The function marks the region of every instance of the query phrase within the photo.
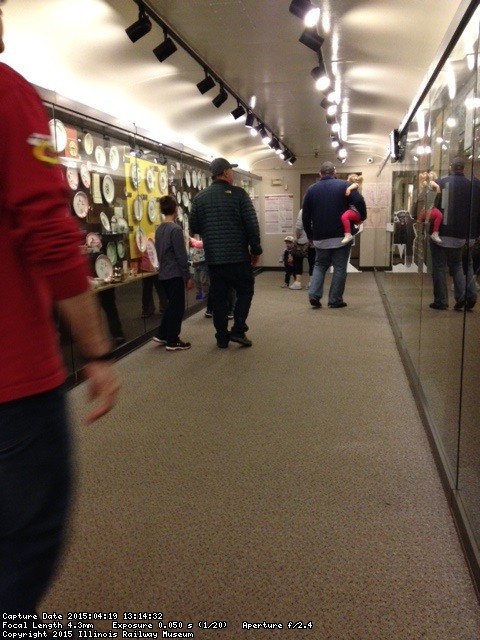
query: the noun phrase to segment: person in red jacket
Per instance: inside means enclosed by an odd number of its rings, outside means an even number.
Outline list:
[[[54,307],[69,326],[82,354],[87,361],[84,371],[89,383],[90,397],[98,402],[86,419],[91,422],[110,410],[114,403],[119,384],[110,362],[110,342],[101,328],[100,312],[89,285],[86,260],[80,251],[81,238],[79,229],[69,210],[63,177],[51,142],[47,116],[39,96],[25,79],[9,67],[0,63],[0,254],[3,260],[0,275],[0,351],[2,355],[0,380],[0,612],[35,615],[37,605],[44,593],[58,561],[69,499],[71,474],[69,432],[64,384],[66,376],[52,314]],[[4,51],[2,13],[0,7],[0,53]]]

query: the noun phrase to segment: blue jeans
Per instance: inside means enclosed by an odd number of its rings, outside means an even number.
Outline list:
[[[464,300],[475,301],[477,297],[476,286],[474,280],[473,267],[471,257],[468,264],[467,275],[465,275],[462,259],[462,248],[448,248],[440,246],[436,243],[430,240],[430,246],[432,261],[432,271],[434,302],[440,306],[448,307],[448,291],[446,275],[446,271],[447,265],[453,278],[454,288],[454,296],[457,303]]]
[[[329,291],[328,304],[337,304],[343,302],[343,296],[347,274],[347,268],[351,246],[347,245],[341,247],[332,249],[320,249],[316,248],[316,257],[309,290],[309,297],[319,300],[323,297],[323,289],[325,276],[328,269],[333,265],[333,273]]]
[[[10,402],[0,404],[0,612],[10,612],[33,613],[44,593],[55,568],[61,547],[71,485],[70,444],[66,406],[65,391],[62,387],[52,391]]]

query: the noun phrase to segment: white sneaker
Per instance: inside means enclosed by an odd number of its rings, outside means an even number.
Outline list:
[[[346,235],[345,233],[343,240],[342,238],[341,244],[345,244],[352,241],[353,240],[353,236],[351,233],[347,233]]]
[[[443,242],[442,241],[440,237],[438,232],[433,232],[430,236],[433,241],[439,244]]]
[[[301,290],[302,288],[302,286],[300,282],[295,282],[291,284],[289,288],[293,290]]]

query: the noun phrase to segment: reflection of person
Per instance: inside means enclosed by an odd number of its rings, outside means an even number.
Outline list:
[[[341,220],[344,230],[344,238],[341,240],[342,244],[346,244],[352,241],[353,237],[351,224],[359,225],[362,223],[362,219],[359,213],[355,208],[353,204],[351,208],[347,209],[341,216]],[[350,174],[347,179],[350,184],[347,188],[345,192],[346,197],[348,198],[352,190],[359,188],[362,178],[356,174]]]
[[[101,306],[105,313],[107,324],[115,346],[119,346],[126,342],[116,302],[116,298],[115,287],[108,287],[110,288],[98,291],[97,295]]]
[[[300,209],[297,218],[295,229],[296,241],[298,245],[303,246],[308,245],[306,255],[309,267],[309,274],[310,280],[312,275],[315,262],[315,247],[309,242],[306,234],[303,227],[302,214],[302,209]],[[309,281],[307,286],[310,286],[310,281]]]
[[[335,166],[330,162],[324,162],[320,169],[320,180],[310,186],[304,197],[302,215],[303,225],[308,238],[314,245],[316,249],[316,260],[309,291],[310,304],[316,308],[321,306],[320,301],[322,297],[325,275],[330,266],[334,266],[328,299],[329,308],[340,308],[346,306],[343,296],[347,274],[347,267],[351,244],[342,245],[343,233],[343,228],[340,217],[343,212],[353,204],[364,220],[367,214],[365,202],[361,194],[356,189],[347,197],[345,193],[349,184],[345,181],[336,178]]]
[[[430,222],[432,230],[430,236],[433,241],[440,244],[442,241],[439,235],[440,226],[443,220],[443,214],[439,209],[432,205],[432,207],[427,211],[426,218],[427,222]],[[433,171],[428,174],[429,179],[428,186],[428,190],[437,194],[439,194],[441,190],[439,185],[435,181],[437,178],[437,174]]]
[[[156,289],[159,301],[159,311],[162,312],[165,305],[165,297],[157,275],[157,270],[152,263],[146,250],[142,255],[140,263],[140,271],[144,273],[150,273],[155,275],[142,277],[142,318],[150,318],[155,312],[155,307],[153,295],[153,287]]]
[[[212,161],[210,168],[214,182],[206,189],[195,195],[190,216],[190,229],[193,234],[199,234],[203,239],[206,261],[208,265],[213,293],[213,319],[218,347],[226,348],[231,340],[247,347],[253,344],[245,334],[248,329],[247,320],[254,292],[254,279],[253,268],[262,252],[259,227],[254,206],[245,190],[233,185],[233,165],[223,158],[217,158]],[[228,295],[231,287],[235,290],[237,297],[234,309],[234,323],[229,333],[228,326]]]
[[[155,236],[155,245],[159,262],[159,277],[167,299],[167,306],[162,316],[161,322],[156,335],[153,340],[162,345],[169,351],[185,350],[190,348],[191,344],[180,339],[181,326],[185,310],[185,285],[189,289],[193,289],[193,281],[190,276],[188,261],[188,256],[181,227],[175,223],[177,208],[177,200],[171,196],[163,196],[160,200],[160,206],[161,212],[164,216],[164,222],[157,228]]]
[[[88,281],[88,268],[79,248],[81,238],[77,224],[69,212],[57,156],[51,143],[47,118],[43,105],[33,89],[21,76],[4,64],[0,64],[0,207],[2,222],[0,245],[3,266],[0,277],[2,312],[0,316],[0,346],[2,357],[0,376],[0,611],[33,616],[55,569],[62,543],[71,485],[71,449],[64,383],[66,374],[61,358],[55,324],[52,319],[54,306],[69,328],[87,362],[84,368],[91,398],[99,402],[87,418],[91,423],[113,407],[119,384],[110,363],[110,342],[101,329],[100,312]],[[0,53],[4,50],[2,35],[2,12],[0,8]],[[30,619],[24,625],[31,630]]]
[[[467,242],[477,237],[480,231],[479,222],[480,200],[480,181],[475,178],[471,181],[464,175],[465,163],[461,157],[455,157],[451,163],[449,175],[441,178],[436,181],[441,191],[439,207],[443,215],[442,223],[440,228],[442,239],[441,246],[431,239],[430,245],[432,260],[432,270],[434,302],[430,304],[431,309],[444,310],[448,308],[448,290],[446,280],[446,267],[448,266],[453,278],[455,302],[454,309],[459,311],[465,307],[469,310],[473,308],[476,302],[477,294],[473,272],[472,261],[470,255],[465,276],[462,264],[462,249]]]
[[[207,300],[209,295],[210,285],[210,281],[208,271],[208,267],[205,260],[205,254],[202,241],[195,238],[189,237],[190,248],[190,256],[192,265],[194,272],[194,281],[196,292],[196,300]]]

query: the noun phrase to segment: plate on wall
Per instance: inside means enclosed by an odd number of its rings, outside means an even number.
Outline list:
[[[49,126],[53,145],[57,153],[60,153],[65,150],[67,143],[68,136],[64,124],[58,119],[53,118],[48,122]]]
[[[137,195],[134,200],[133,205],[133,214],[136,221],[139,222],[142,220],[144,211],[143,204],[143,200],[142,196],[138,195]]]
[[[122,259],[125,257],[126,253],[126,246],[124,242],[120,240],[120,241],[117,242],[117,254],[120,259]]]
[[[135,189],[138,189],[142,179],[142,173],[141,169],[138,164],[134,162],[131,166],[130,173],[130,177],[132,184]]]
[[[67,183],[70,189],[75,190],[78,188],[79,182],[79,174],[77,169],[76,168],[68,167],[66,170],[66,175]]]
[[[105,254],[100,254],[97,258],[95,262],[95,271],[98,277],[107,280],[111,279],[113,275],[113,266],[109,258]]]
[[[162,171],[162,172],[159,173],[159,187],[161,192],[167,192],[168,182],[166,173]]]
[[[136,243],[139,250],[139,251],[143,253],[146,249],[147,245],[147,238],[144,230],[140,228],[136,231],[135,235]]]
[[[155,175],[153,169],[154,168],[149,167],[146,172],[146,177],[145,177],[147,188],[150,192],[154,189],[155,185]]]
[[[148,218],[152,224],[155,222],[157,218],[157,202],[156,198],[150,198],[148,202]]]
[[[88,155],[92,155],[94,148],[94,141],[92,136],[90,133],[86,133],[84,137],[82,142],[83,148],[86,154]]]
[[[159,263],[157,254],[154,241],[152,239],[148,239],[146,245],[146,251],[150,261],[156,270],[157,269],[159,265]]]
[[[192,184],[193,188],[197,188],[197,180],[198,182],[197,172],[198,171],[194,170],[192,172]]]
[[[107,256],[110,261],[113,265],[115,265],[117,261],[117,251],[116,246],[114,242],[109,242],[107,245],[106,250]]]
[[[107,216],[104,212],[101,212],[100,214],[100,218],[102,225],[106,231],[110,233],[111,231],[111,227],[110,222]]]
[[[106,163],[106,154],[104,149],[101,145],[97,145],[95,149],[95,158],[96,162],[99,166],[104,167]]]
[[[87,194],[82,191],[78,191],[74,196],[73,201],[73,208],[76,215],[80,218],[86,218],[89,208],[89,203]]]
[[[86,246],[91,249],[95,249],[100,250],[101,246],[102,246],[102,242],[101,238],[99,234],[94,232],[89,232],[86,237]]]
[[[182,201],[182,193],[179,191],[178,190],[176,195],[177,201],[177,202],[179,205]]]
[[[111,176],[108,174],[104,176],[102,184],[102,190],[103,196],[106,202],[110,204],[114,201],[115,195],[115,189],[113,180]]]
[[[80,169],[80,178],[82,182],[86,189],[90,188],[91,182],[91,177],[90,172],[86,164],[81,164]]]
[[[187,187],[190,187],[191,185],[191,178],[190,171],[187,169],[185,172],[185,180]]]
[[[128,233],[129,229],[127,221],[123,218],[118,218],[117,221],[117,228],[119,233]]]
[[[120,161],[120,155],[117,147],[116,146],[112,146],[109,150],[109,163],[112,170],[115,171],[118,169]]]

